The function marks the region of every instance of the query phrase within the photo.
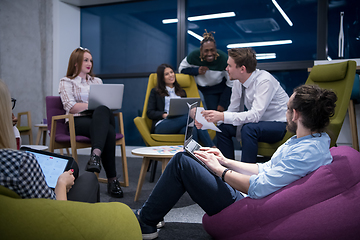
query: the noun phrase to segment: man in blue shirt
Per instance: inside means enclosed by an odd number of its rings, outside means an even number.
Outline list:
[[[187,153],[178,153],[172,158],[150,196],[141,209],[135,211],[141,227],[144,239],[155,239],[158,235],[156,226],[178,201],[186,190],[193,200],[210,216],[215,214],[235,202],[243,198],[242,193],[246,193],[251,198],[257,199],[262,198],[297,180],[322,166],[332,162],[332,157],[329,150],[330,142],[330,137],[325,133],[325,129],[334,113],[337,96],[333,91],[322,89],[317,86],[303,85],[295,89],[287,105],[286,117],[288,130],[297,134],[280,146],[269,161],[262,164],[246,163],[228,159],[217,149],[211,148],[205,148],[195,152],[196,156],[215,172],[215,176],[193,159]]]

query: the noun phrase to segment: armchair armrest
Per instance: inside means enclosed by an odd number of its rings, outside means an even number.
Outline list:
[[[144,118],[140,117],[136,117],[134,120],[134,122],[146,144],[146,145],[151,146],[150,142],[154,142],[151,137],[151,134],[149,129],[146,123]]]

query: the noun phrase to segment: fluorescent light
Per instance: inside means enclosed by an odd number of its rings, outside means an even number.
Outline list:
[[[292,42],[292,40],[281,40],[277,41],[271,41],[259,42],[245,43],[231,44],[227,45],[227,48],[236,48],[251,47],[268,46],[276,45],[291,44]]]
[[[271,59],[275,59],[276,57],[276,53],[265,53],[261,54],[257,53],[256,55],[256,59],[258,60]]]
[[[203,40],[203,37],[197,34],[190,30],[188,30],[187,33],[192,36],[196,38],[201,41]]]
[[[224,13],[213,14],[197,16],[192,17],[188,17],[188,20],[191,21],[197,21],[202,20],[215,19],[219,18],[234,17],[235,15],[235,13],[233,12],[228,12]]]
[[[178,19],[166,19],[162,20],[162,22],[163,24],[176,23],[178,22]]]
[[[277,4],[276,0],[272,0],[273,3],[278,10],[280,12],[283,17],[287,22],[290,26],[293,26],[293,23],[292,22],[287,15],[282,9],[278,3]]]
[[[188,17],[188,21],[197,21],[202,20],[215,19],[219,18],[234,17],[235,15],[235,13],[233,12],[227,12],[225,13],[211,14],[207,15],[203,15],[191,17]],[[176,19],[166,19],[162,20],[162,22],[163,24],[176,23],[178,22],[178,19],[174,18]]]

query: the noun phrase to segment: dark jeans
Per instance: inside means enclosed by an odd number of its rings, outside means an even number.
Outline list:
[[[101,107],[96,108],[91,116],[80,116],[74,118],[75,124],[75,129],[76,135],[88,136],[91,140],[92,149],[100,149],[102,153],[101,156],[103,166],[106,173],[107,178],[111,178],[116,177],[115,154],[115,144],[116,140],[115,125],[115,120],[113,114],[111,110],[104,106],[99,106]]]
[[[285,135],[286,131],[286,122],[277,122],[261,121],[257,123],[248,123],[243,125],[241,132],[242,149],[242,153],[241,162],[256,163],[257,159],[258,147],[258,142],[274,143],[282,140]],[[224,156],[231,159],[235,159],[234,154],[234,148],[232,138],[236,136],[236,126],[229,124],[220,124],[219,129],[223,132],[217,132],[217,146]]]
[[[178,153],[171,159],[148,199],[141,208],[140,217],[146,224],[154,226],[167,214],[185,192],[188,192],[191,198],[209,215],[213,215],[219,212],[236,201],[243,198],[242,194],[223,181],[218,177],[213,175],[185,152]]]
[[[68,200],[75,201],[83,202],[92,203],[100,202],[100,192],[98,180],[95,174],[90,172],[86,172],[82,174],[76,179],[75,183],[68,193],[67,196]]]
[[[232,94],[231,88],[226,85],[226,79],[224,78],[222,82],[216,85],[208,87],[204,87],[198,86],[198,88],[201,92],[203,94],[206,107],[207,110],[217,110],[217,106],[219,105],[223,107],[226,111],[230,103],[231,92]]]
[[[157,134],[185,134],[186,127],[188,115],[187,114],[185,115],[180,116],[176,117],[173,117],[165,119],[155,127],[154,133]],[[209,133],[205,130],[197,129],[195,126],[193,129],[193,138],[195,141],[199,141],[206,147],[210,147],[214,146],[214,144],[211,139]]]

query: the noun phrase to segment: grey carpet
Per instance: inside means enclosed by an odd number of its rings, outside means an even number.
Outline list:
[[[172,222],[168,222],[166,216],[165,218],[166,222],[165,227],[160,230],[158,240],[167,239],[177,240],[188,239],[192,239],[207,240],[212,239],[204,230],[201,223],[199,223],[199,217],[201,220],[202,212],[197,213],[197,210],[194,211],[192,206],[198,210],[197,206],[193,201],[188,194],[184,194],[171,212],[176,212],[170,218]],[[155,177],[155,181],[152,183],[149,182],[150,178],[150,172],[147,173],[138,202],[134,202],[134,199],[142,161],[142,158],[133,158],[127,157],[128,164],[129,180],[129,187],[123,187],[124,197],[122,198],[112,198],[107,193],[107,184],[100,183],[100,194],[101,202],[121,202],[127,205],[132,209],[137,209],[141,207],[150,194],[161,174],[161,164],[158,164]],[[90,156],[78,155],[80,174],[84,171],[85,166]],[[118,178],[122,181],[122,173],[121,158],[117,156],[117,168]],[[188,217],[182,217],[184,211],[191,211],[197,214],[196,220],[192,219],[188,214],[184,214]],[[102,169],[99,177],[105,177],[105,173]]]

